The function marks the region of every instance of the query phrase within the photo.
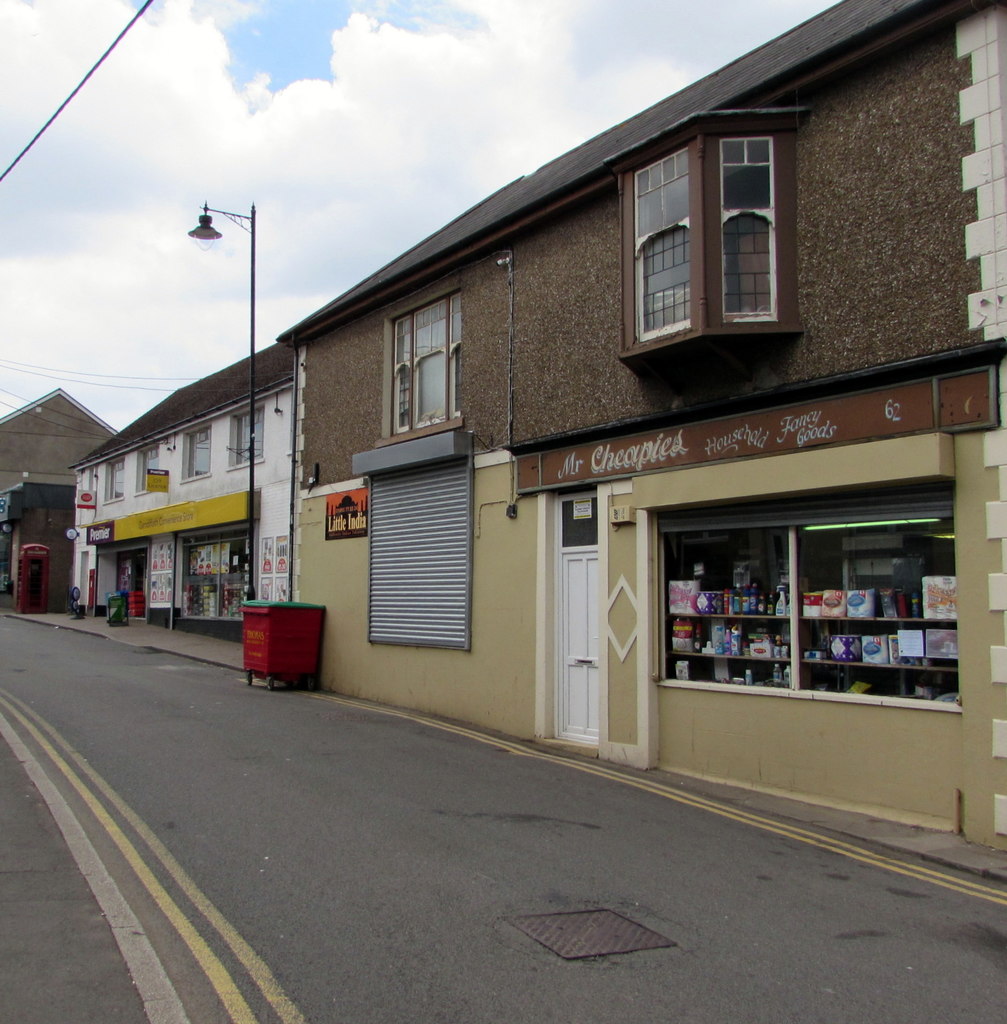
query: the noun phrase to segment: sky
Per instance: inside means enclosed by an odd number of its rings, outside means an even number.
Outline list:
[[[256,350],[499,188],[828,8],[829,0],[722,0],[716,7],[671,0],[155,0],[20,162],[0,182],[0,419],[60,387],[114,429],[121,430],[177,388],[249,355],[250,240],[240,221],[256,208]],[[141,0],[0,0],[0,175],[65,101],[142,6]],[[238,224],[216,215],[223,238],[205,251],[187,237],[204,205],[240,215]]]

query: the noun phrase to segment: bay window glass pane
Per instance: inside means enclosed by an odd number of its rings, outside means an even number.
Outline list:
[[[687,228],[676,228],[648,241],[643,250],[643,269],[644,331],[651,331],[689,320],[690,275],[689,232]]]
[[[745,214],[730,218],[724,225],[723,234],[724,262],[724,309],[727,314],[772,313],[772,299],[770,281],[770,235],[769,226],[765,219],[754,215]]]
[[[722,159],[723,209],[728,210],[767,210],[772,206],[770,148],[769,139],[750,139],[746,140],[725,140],[721,147]]]

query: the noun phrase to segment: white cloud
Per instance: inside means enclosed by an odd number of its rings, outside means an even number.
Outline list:
[[[6,359],[69,370],[172,377],[210,373],[248,353],[248,238],[235,226],[217,217],[225,237],[211,253],[200,253],[186,237],[203,203],[244,214],[256,202],[259,222],[259,347],[490,192],[825,7],[815,0],[778,0],[757,6],[733,0],[708,13],[683,0],[447,0],[390,4],[357,0],[355,12],[332,35],[331,78],[301,80],[275,91],[264,74],[241,84],[232,77],[227,33],[282,0],[158,0],[1,187],[0,315]],[[0,0],[0,168],[8,164],[81,79],[137,9],[126,0]],[[123,427],[157,400],[157,393],[92,388],[66,379],[64,388],[116,427]],[[0,363],[0,388],[32,400],[61,382],[10,371]],[[295,17],[299,0],[284,0],[284,16]],[[0,403],[17,403],[1,390]]]

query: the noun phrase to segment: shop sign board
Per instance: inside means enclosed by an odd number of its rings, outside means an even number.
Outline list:
[[[147,492],[162,492],[167,493],[169,489],[169,471],[165,469],[159,469],[149,468],[146,472],[146,477],[145,484]]]
[[[518,491],[526,491],[717,462],[932,431],[992,425],[989,371],[982,371],[940,381],[929,380],[863,393],[858,393],[686,425],[518,458]]]
[[[76,505],[77,509],[96,509],[96,496],[94,492],[84,490],[78,493]]]
[[[352,490],[337,492],[326,496],[325,539],[329,540],[368,536],[368,488],[358,488]]]
[[[99,545],[112,543],[116,540],[115,533],[115,521],[87,525],[87,545]]]
[[[246,491],[198,501],[182,503],[125,516],[115,521],[117,536],[119,540],[144,537],[236,522],[247,519],[248,500]]]

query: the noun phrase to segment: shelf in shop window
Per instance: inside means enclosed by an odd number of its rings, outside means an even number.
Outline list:
[[[777,657],[769,657],[741,654],[719,654],[706,652],[671,650],[668,655],[675,658],[690,657],[712,659],[742,660],[771,665],[775,662],[781,664],[790,662],[790,655]]]
[[[800,663],[812,666],[822,665],[846,667],[906,670],[913,670],[921,672],[931,671],[958,672],[958,664],[953,662],[947,663],[925,665],[894,663],[881,663],[857,661],[843,661],[827,659],[812,659],[802,658]]]
[[[789,621],[789,612],[779,616],[772,612],[759,613],[728,613],[670,612],[666,614],[666,619],[672,620],[677,618],[698,619],[738,619],[761,620],[772,620],[780,622]]]
[[[820,624],[827,624],[837,622],[868,623],[912,623],[916,624],[939,623],[957,623],[958,619],[947,619],[912,617],[861,617],[839,616],[800,616],[800,622]]]

